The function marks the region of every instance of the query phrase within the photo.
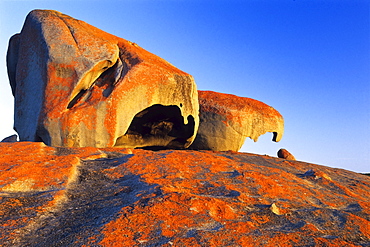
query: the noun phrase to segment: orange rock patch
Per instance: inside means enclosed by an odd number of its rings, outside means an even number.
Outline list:
[[[254,99],[210,91],[198,91],[200,110],[200,123],[197,136],[190,148],[196,150],[230,151],[239,151],[247,137],[257,141],[259,137],[267,132],[273,133],[273,141],[279,142],[282,137],[284,132],[284,120],[280,113],[272,107],[264,103]]]
[[[10,82],[15,100],[15,129],[22,141],[43,141],[46,145],[68,147],[105,147],[120,146],[125,147],[166,146],[180,148],[187,148],[195,137],[199,122],[199,109],[196,86],[192,76],[180,70],[161,58],[145,50],[134,43],[107,33],[82,21],[52,10],[33,10],[28,14],[21,32],[10,39],[7,56],[7,64]],[[175,107],[177,111],[167,125],[171,127],[158,134],[158,128],[151,132],[144,128],[129,134],[131,123],[136,116],[154,105],[169,106]],[[150,122],[155,126],[169,118],[154,111]]]
[[[276,158],[245,153],[228,152],[163,150],[156,152],[137,149],[53,148],[37,143],[0,144],[1,158],[1,212],[4,216],[0,222],[3,230],[0,236],[0,240],[5,246],[62,243],[66,245],[107,246],[277,246],[323,245],[332,246],[362,246],[370,243],[369,224],[370,209],[367,205],[370,197],[370,179],[366,176],[352,172],[296,161],[288,161]],[[32,179],[33,183],[24,189],[13,186],[13,190],[6,189],[17,180]]]

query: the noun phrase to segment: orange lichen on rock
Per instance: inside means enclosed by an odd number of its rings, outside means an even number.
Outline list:
[[[0,143],[1,158],[0,201],[1,224],[0,243],[4,246],[17,246],[61,244],[65,246],[238,246],[291,246],[311,245],[342,246],[367,246],[370,242],[369,219],[370,177],[348,171],[296,161],[288,161],[272,157],[244,153],[182,150],[164,150],[155,152],[146,150],[115,148],[53,148],[40,143]],[[18,188],[14,182],[30,180]]]
[[[234,151],[239,151],[247,137],[257,141],[259,136],[269,132],[273,132],[273,141],[279,142],[284,132],[284,120],[280,113],[270,106],[264,103],[250,98],[240,97],[233,95],[220,93],[209,91],[198,91],[200,110],[200,124],[197,136],[190,148],[195,150]]]
[[[0,147],[3,152],[0,158],[0,169],[7,172],[0,173],[0,181],[1,191],[13,192],[44,191],[50,190],[65,185],[69,175],[68,173],[72,166],[76,166],[80,160],[73,156],[67,158],[67,162],[60,162],[59,156],[55,155],[55,150],[42,143],[24,143],[20,142],[12,145],[5,143],[0,143]],[[14,149],[17,149],[17,156],[14,156]],[[29,155],[36,150],[38,151],[33,155]],[[55,167],[55,169],[49,169],[49,167]]]
[[[192,76],[178,69],[166,61],[131,42],[107,33],[84,22],[52,10],[33,10],[27,17],[21,32],[10,39],[7,56],[8,75],[15,100],[15,122],[14,127],[22,141],[42,141],[48,145],[70,147],[105,147],[120,146],[125,147],[164,146],[180,148],[187,148],[196,136],[199,120],[198,114],[199,109],[196,86]]]

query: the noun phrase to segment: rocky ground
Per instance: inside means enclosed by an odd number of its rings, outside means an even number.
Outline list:
[[[40,143],[20,142],[16,143],[0,143],[0,222],[1,226],[0,237],[1,246],[370,246],[370,177],[350,171],[296,161],[246,153],[181,150],[150,151],[141,149],[93,148],[53,148]]]

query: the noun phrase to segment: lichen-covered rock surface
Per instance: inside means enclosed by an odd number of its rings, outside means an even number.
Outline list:
[[[33,10],[27,17],[21,32],[10,39],[7,56],[7,65],[9,78],[15,100],[15,120],[14,127],[22,141],[41,141],[52,146],[77,147],[103,147],[120,146],[124,147],[163,146],[174,148],[183,148],[189,146],[195,137],[199,121],[198,113],[199,107],[196,87],[192,76],[176,68],[166,61],[140,47],[136,44],[105,32],[84,22],[58,12],[49,10]]]
[[[197,136],[190,148],[197,150],[230,151],[239,151],[247,137],[257,141],[259,136],[269,132],[273,132],[273,141],[278,142],[282,138],[284,131],[284,121],[282,115],[272,107],[264,103],[254,99],[210,91],[198,91],[200,108],[200,124]]]
[[[0,246],[238,246],[370,246],[370,177],[349,171],[307,163],[245,153],[180,150],[165,150],[156,152],[137,149],[103,148],[55,148],[40,143],[20,142],[16,143],[0,143]]]

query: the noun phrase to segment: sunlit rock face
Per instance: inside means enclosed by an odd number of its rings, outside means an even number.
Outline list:
[[[200,124],[197,136],[190,149],[198,149],[220,151],[239,151],[247,137],[257,141],[259,136],[269,132],[273,132],[273,141],[277,142],[281,139],[284,132],[284,120],[280,113],[270,106],[264,103],[250,98],[240,97],[234,95],[219,93],[211,91],[198,91],[200,108]]]
[[[179,246],[183,247],[206,246],[354,246],[370,246],[370,177],[349,171],[297,161],[245,153],[185,150],[163,150],[155,152],[149,150],[116,148],[97,148],[93,147],[77,148],[51,147],[36,142],[19,142],[15,143],[0,143],[0,232],[0,245],[6,247],[45,246],[142,246]]]
[[[127,147],[160,146],[175,148],[184,148],[189,146],[195,137],[199,121],[198,113],[199,109],[196,86],[192,76],[176,68],[164,60],[133,43],[102,31],[86,23],[55,11],[41,10],[34,10],[27,17],[21,32],[10,39],[7,57],[8,73],[15,101],[15,118],[14,128],[18,132],[20,140],[41,141],[52,146],[81,147],[85,146],[104,147],[118,146]]]

